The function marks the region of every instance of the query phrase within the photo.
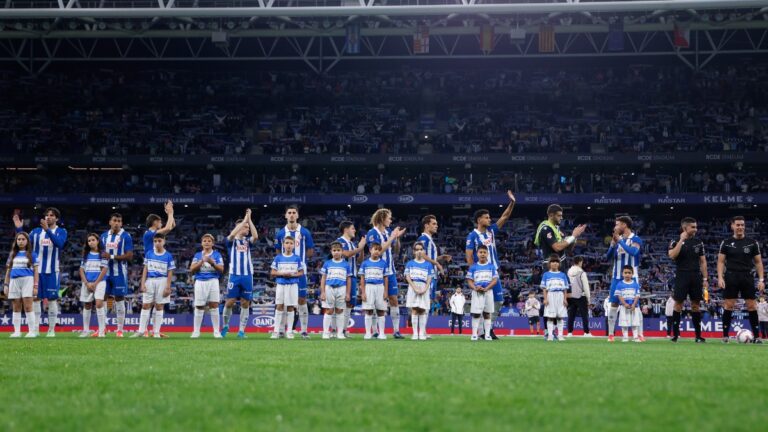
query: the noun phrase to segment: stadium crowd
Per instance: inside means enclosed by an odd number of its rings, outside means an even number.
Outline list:
[[[695,73],[684,67],[645,68],[636,64],[622,68],[587,67],[579,69],[436,71],[414,69],[341,73],[327,76],[284,72],[179,72],[172,70],[93,70],[29,77],[0,71],[0,152],[7,154],[156,155],[332,154],[533,153],[609,153],[715,151],[768,151],[766,124],[768,113],[768,68],[757,63],[744,66],[711,67]]]

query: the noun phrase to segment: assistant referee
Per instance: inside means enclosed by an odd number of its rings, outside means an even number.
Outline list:
[[[679,240],[672,240],[669,247],[668,255],[675,263],[676,267],[673,297],[675,303],[671,324],[673,332],[672,342],[677,342],[680,335],[680,326],[682,306],[687,297],[691,300],[692,319],[695,331],[695,343],[702,343],[706,341],[701,335],[701,324],[702,314],[700,310],[700,303],[703,298],[703,291],[708,288],[707,265],[703,240],[695,238],[697,231],[697,221],[693,218],[687,217],[681,220],[681,232]]]
[[[732,237],[722,241],[720,247],[717,264],[718,288],[724,289],[723,338],[724,343],[729,343],[729,331],[734,307],[739,294],[745,301],[754,338],[754,343],[763,343],[759,338],[759,322],[756,304],[756,292],[752,270],[756,270],[758,278],[757,289],[762,293],[764,289],[764,272],[759,243],[755,240],[745,236],[745,220],[743,216],[734,216],[731,221]]]

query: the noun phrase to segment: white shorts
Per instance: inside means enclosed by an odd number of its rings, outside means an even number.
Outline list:
[[[142,295],[142,300],[143,304],[166,304],[170,302],[170,295],[166,296],[162,295],[167,286],[167,278],[163,277],[164,278],[153,278],[147,279],[145,285],[146,291]]]
[[[34,278],[31,276],[25,276],[27,277],[22,277],[11,279],[9,285],[9,293],[8,298],[10,299],[33,298]]]
[[[430,294],[428,289],[422,294],[417,294],[415,290],[409,286],[407,293],[406,300],[406,307],[411,308],[417,308],[426,310],[430,310],[430,300],[429,296]],[[423,285],[418,288],[423,288]]]
[[[275,302],[277,305],[296,306],[298,305],[298,284],[282,285],[284,284],[277,284],[276,289],[276,297]]]
[[[325,286],[325,292],[326,300],[322,303],[322,307],[326,309],[344,309],[346,306],[346,286],[335,287]]]
[[[494,311],[493,291],[484,292],[472,291],[472,292],[470,312],[472,314],[493,313]]]
[[[220,303],[220,288],[218,279],[211,279],[209,280],[196,280],[194,284],[194,306],[198,307],[200,306],[204,306],[209,303]]]
[[[105,296],[106,285],[106,281],[103,280],[97,284],[95,289],[93,292],[88,290],[84,282],[81,286],[80,297],[80,302],[85,303],[89,303],[95,300],[104,300]]]
[[[362,310],[377,310],[386,311],[388,304],[385,300],[384,295],[384,284],[366,284],[365,287],[366,301],[363,302]]]
[[[640,326],[642,322],[642,313],[640,309],[636,307],[634,311],[631,311],[624,306],[620,306],[618,322],[620,327],[629,327]]]
[[[564,292],[560,291],[556,291],[547,293],[548,304],[549,305],[545,306],[544,315],[547,318],[568,318],[567,309],[564,303],[565,296]]]

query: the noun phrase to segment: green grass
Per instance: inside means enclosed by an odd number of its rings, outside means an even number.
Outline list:
[[[10,340],[2,333],[0,343],[0,430],[270,430],[419,430],[423,431],[548,430],[677,431],[758,430],[768,424],[766,381],[760,369],[768,357],[768,346],[725,344],[715,340],[700,346],[687,341],[674,345],[665,340],[611,345],[601,338],[553,343],[527,338],[471,343],[468,337],[438,337],[430,341],[363,341],[359,335],[354,340],[268,340],[266,335],[251,335],[249,340],[188,340],[187,335],[173,334],[166,340],[81,340],[72,335],[60,335],[56,339]]]

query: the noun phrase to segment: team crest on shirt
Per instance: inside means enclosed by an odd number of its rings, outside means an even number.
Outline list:
[[[695,254],[696,252],[697,254],[701,252],[701,245],[698,245],[694,247]]]
[[[751,253],[750,252],[750,247],[746,247],[743,249],[745,254]]]
[[[550,232],[548,233],[547,234],[547,238],[550,239],[552,238],[552,233]]]

